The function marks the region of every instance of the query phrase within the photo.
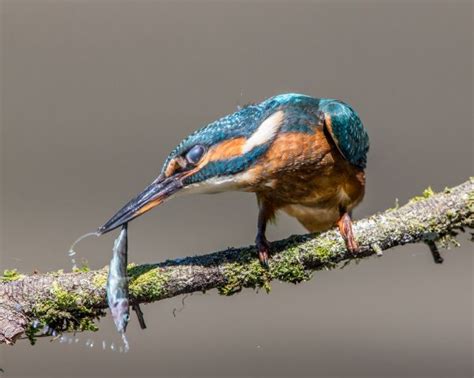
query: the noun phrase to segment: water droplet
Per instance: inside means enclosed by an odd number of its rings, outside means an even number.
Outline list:
[[[113,351],[115,351],[115,344],[112,342],[110,346],[110,349]]]
[[[106,348],[106,342],[104,339],[102,342],[102,349],[105,350]]]
[[[125,333],[122,333],[122,339],[125,353],[126,352],[130,351],[129,350],[129,346],[128,339],[126,337]]]
[[[90,236],[95,236],[97,237],[101,235],[97,232],[89,232],[91,233],[87,233],[79,237],[71,246],[68,252],[68,255],[71,257],[76,255],[76,253],[74,250],[75,246],[81,241],[86,238]],[[72,258],[71,261],[73,270],[78,268],[77,267],[76,262],[74,258]]]

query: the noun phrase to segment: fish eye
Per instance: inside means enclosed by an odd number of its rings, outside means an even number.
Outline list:
[[[203,155],[205,151],[205,150],[204,146],[200,145],[195,145],[186,153],[185,157],[188,163],[195,165],[199,162]]]

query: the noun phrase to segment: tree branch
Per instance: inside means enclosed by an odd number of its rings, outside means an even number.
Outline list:
[[[129,266],[130,288],[131,304],[147,303],[189,293],[217,288],[222,295],[231,295],[246,287],[270,289],[269,282],[274,279],[295,283],[310,279],[312,270],[330,269],[355,259],[361,259],[374,254],[381,255],[383,251],[398,245],[420,242],[427,243],[438,262],[442,262],[434,242],[442,246],[454,240],[457,230],[474,227],[474,181],[472,179],[456,187],[436,194],[429,189],[400,208],[389,209],[384,212],[359,221],[354,224],[354,231],[362,251],[355,257],[347,252],[343,240],[335,229],[323,233],[291,237],[272,244],[273,257],[270,261],[268,270],[263,269],[256,258],[255,247],[233,248],[206,255],[189,257],[152,264]],[[13,271],[6,271],[0,285],[0,343],[12,344],[24,334],[32,341],[42,333],[54,334],[63,332],[96,330],[95,320],[104,314],[107,306],[105,286],[107,277],[107,267],[96,271],[78,271],[67,273],[60,272],[41,274],[21,275]]]

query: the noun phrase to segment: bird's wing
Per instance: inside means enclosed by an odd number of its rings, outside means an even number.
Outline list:
[[[365,168],[369,146],[369,140],[368,135],[357,113],[348,105],[340,101],[334,100],[322,100],[320,104],[320,111],[323,113],[324,125],[328,131],[342,155],[352,164],[361,168]]]

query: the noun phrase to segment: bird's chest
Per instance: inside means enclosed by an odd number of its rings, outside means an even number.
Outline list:
[[[275,209],[281,209],[298,218],[302,223],[306,219],[320,219],[323,224],[334,224],[340,216],[340,208],[350,210],[360,202],[364,194],[365,178],[363,171],[353,166],[340,154],[332,140],[328,138],[321,127],[316,127],[314,134],[296,133],[290,133],[279,135],[269,150],[257,165],[244,174],[248,190],[256,192],[260,200],[265,202]]]
[[[361,200],[364,192],[363,177],[363,173],[360,174],[342,171],[335,169],[323,170],[316,169],[310,173],[303,171],[280,176],[268,181],[265,190],[265,195],[278,205],[282,207],[288,205],[300,205],[312,208],[346,208],[350,210],[353,207]]]
[[[297,180],[298,184],[293,186],[289,183],[272,193],[279,208],[291,216],[296,218],[309,230],[313,232],[326,230],[331,227],[338,221],[341,216],[341,212],[351,211],[362,199],[364,192],[363,184],[357,183],[357,177],[350,177],[338,174],[332,177],[321,177],[306,181],[306,186],[304,183]]]
[[[282,210],[295,217],[309,229],[316,231],[331,227],[339,218],[341,209],[349,211],[361,201],[364,195],[365,179],[364,172],[348,163],[331,142],[319,130],[313,135],[286,135],[276,141],[269,152],[254,171],[255,183],[252,191],[256,191],[259,199],[271,204],[273,208]]]
[[[342,158],[337,151],[330,150],[318,158],[294,159],[292,164],[286,164],[284,169],[269,171],[264,174],[259,184],[259,191],[279,208],[291,204],[325,208],[340,207],[351,208],[361,201],[364,191],[365,177],[363,172],[353,167]]]

